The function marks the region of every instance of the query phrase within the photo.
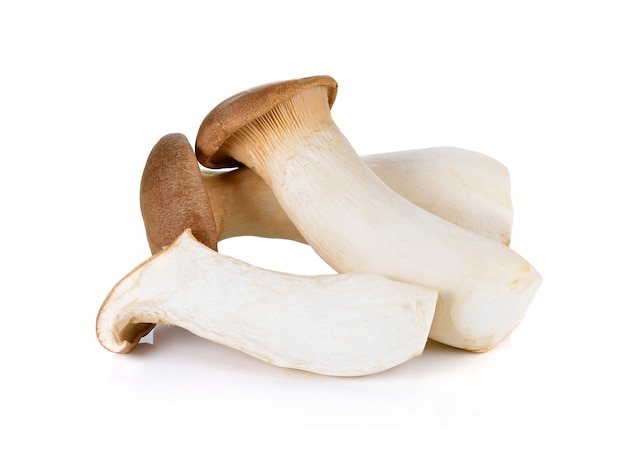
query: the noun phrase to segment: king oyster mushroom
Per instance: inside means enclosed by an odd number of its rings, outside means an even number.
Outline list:
[[[279,205],[270,189],[257,174],[245,167],[226,172],[220,171],[201,170],[186,137],[181,134],[170,134],[162,137],[146,162],[140,188],[140,202],[149,244],[153,255],[169,244],[188,226],[195,226],[194,235],[203,243],[217,251],[217,243],[229,237],[249,235],[306,242]],[[447,148],[434,148],[394,152],[363,157],[364,161],[396,192],[418,205],[455,223],[507,244],[511,235],[512,217],[508,172],[504,166],[490,157],[463,149]]]
[[[390,189],[360,158],[332,119],[330,109],[336,97],[337,83],[329,76],[316,76],[302,79],[267,84],[238,94],[217,105],[202,122],[196,139],[196,154],[203,167],[215,168],[244,165],[258,173],[271,188],[278,202],[304,238],[329,265],[339,272],[376,273],[392,279],[433,287],[439,291],[438,303],[430,337],[442,343],[472,351],[485,351],[491,349],[509,335],[522,319],[541,281],[540,275],[527,261],[508,247],[442,219],[411,203]]]
[[[98,340],[108,350],[119,353],[130,352],[156,324],[175,325],[186,329],[199,336],[244,352],[272,364],[329,375],[350,376],[370,374],[388,369],[423,353],[434,314],[437,294],[434,289],[390,280],[377,275],[355,273],[318,276],[303,276],[269,271],[218,253],[196,239],[191,232],[199,233],[208,244],[214,244],[214,224],[208,212],[195,156],[184,135],[172,134],[162,138],[154,147],[146,163],[141,186],[142,212],[154,255],[119,281],[106,298],[98,314],[96,328]],[[195,171],[186,171],[190,161],[196,166]],[[181,234],[173,239],[168,238],[182,227]]]
[[[319,276],[301,276],[265,270],[216,252],[196,240],[187,229],[172,244],[137,267],[116,284],[103,303],[97,318],[96,332],[101,345],[112,352],[125,353],[133,350],[141,338],[157,324],[174,325],[185,329],[201,337],[246,353],[271,364],[328,375],[345,376],[367,375],[383,371],[422,354],[426,343],[436,304],[436,291],[412,284],[393,281],[380,276],[364,274],[338,274]]]

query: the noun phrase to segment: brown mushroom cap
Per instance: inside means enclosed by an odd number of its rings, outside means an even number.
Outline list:
[[[337,83],[331,76],[314,76],[305,78],[271,83],[259,86],[234,95],[216,106],[204,119],[198,131],[196,142],[196,155],[199,162],[207,168],[219,168],[238,167],[243,165],[228,155],[220,152],[221,145],[236,131],[268,112],[282,102],[291,98],[307,88],[318,86],[326,86],[328,93],[328,103],[331,108],[337,95]]]
[[[148,240],[152,254],[157,253],[170,244],[186,229],[190,229],[196,239],[210,248],[217,250],[217,238],[216,227],[210,200],[202,181],[199,165],[192,148],[186,137],[181,134],[168,134],[160,139],[150,153],[145,166],[140,185],[140,205]]]

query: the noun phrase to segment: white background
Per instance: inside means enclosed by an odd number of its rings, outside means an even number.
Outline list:
[[[94,2],[0,0],[0,199],[2,206],[0,315],[0,468],[7,468],[237,468],[249,468],[267,462],[276,468],[572,468],[625,468],[624,343],[624,175],[626,115],[626,12],[619,1],[348,1]],[[500,160],[510,170],[515,217],[511,247],[533,263],[545,279],[520,327],[495,350],[477,355],[430,343],[423,355],[387,372],[365,378],[339,379],[278,368],[174,328],[157,329],[152,340],[129,355],[112,355],[97,343],[94,326],[97,310],[114,283],[149,255],[138,203],[139,180],[149,150],[165,133],[182,132],[193,142],[200,121],[211,108],[230,95],[261,83],[318,74],[331,74],[340,85],[332,116],[360,154],[448,145],[476,150]],[[222,243],[219,250],[264,267],[311,274],[329,271],[308,247],[287,242],[243,238]]]

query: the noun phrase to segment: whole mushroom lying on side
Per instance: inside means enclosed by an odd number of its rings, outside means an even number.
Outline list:
[[[201,171],[190,144],[182,134],[170,134],[161,138],[158,147],[163,154],[168,146],[171,152],[190,156],[187,158],[161,158],[151,154],[146,163],[140,189],[140,203],[150,247],[153,255],[169,244],[185,229],[189,217],[201,222],[193,233],[200,241],[216,251],[218,241],[234,236],[247,235],[288,239],[306,242],[279,205],[270,189],[260,177],[246,167],[226,172]],[[393,189],[408,200],[450,221],[507,244],[511,236],[512,210],[508,173],[505,167],[495,160],[481,154],[460,149],[441,148],[406,151],[367,156],[362,159]],[[183,210],[188,217],[182,218],[178,215]],[[157,223],[168,219],[169,224]]]
[[[304,238],[327,263],[339,272],[375,273],[396,280],[429,286],[439,291],[438,303],[430,337],[445,344],[473,351],[486,351],[501,342],[520,322],[541,281],[540,275],[527,261],[506,246],[444,220],[412,204],[389,188],[359,157],[332,119],[330,109],[336,95],[337,83],[329,76],[318,76],[260,86],[229,98],[214,108],[203,121],[196,140],[196,153],[201,165],[211,168],[245,165],[258,173],[271,188],[278,202]]]

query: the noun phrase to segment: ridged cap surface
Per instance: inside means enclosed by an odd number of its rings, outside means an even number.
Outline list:
[[[296,95],[306,88],[317,86],[325,86],[328,91],[328,103],[331,108],[336,98],[338,84],[332,77],[323,75],[292,80],[269,83],[247,90],[232,96],[219,104],[205,117],[199,129],[196,141],[196,154],[198,161],[206,168],[219,168],[238,167],[243,165],[231,157],[220,153],[220,147],[236,131],[269,111],[282,102]]]

